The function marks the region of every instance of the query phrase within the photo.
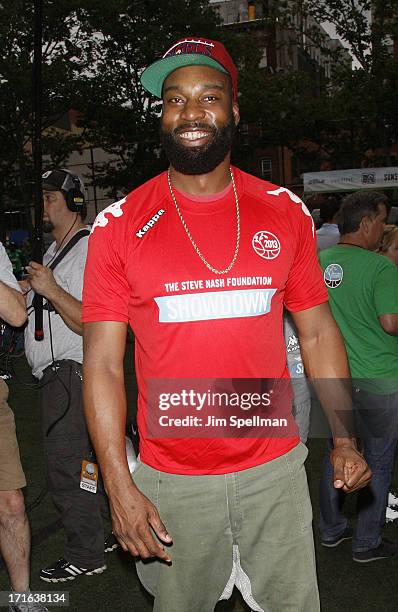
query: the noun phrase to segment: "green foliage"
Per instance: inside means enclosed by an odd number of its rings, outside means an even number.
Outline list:
[[[389,165],[393,162],[390,151],[390,144],[398,141],[398,114],[396,110],[398,75],[398,62],[391,52],[391,35],[398,35],[398,5],[396,0],[362,0],[358,2],[343,0],[298,0],[275,4],[278,22],[290,32],[290,44],[301,47],[303,54],[310,55],[311,49],[321,49],[324,60],[329,62],[330,74],[322,77],[318,90],[314,91],[314,76],[310,72],[288,71],[269,77],[263,90],[259,89],[255,94],[262,126],[262,138],[257,144],[283,144],[291,149],[300,160],[302,169],[319,170],[322,163],[327,160],[333,168],[356,167],[362,164]],[[354,59],[354,71],[344,60],[341,48],[328,44],[328,39],[320,24],[330,23]],[[370,9],[374,12],[370,21]]]
[[[216,36],[217,18],[204,0],[145,0],[141,1],[113,0],[43,0],[43,97],[42,104],[43,152],[50,165],[64,164],[72,150],[90,144],[99,145],[112,156],[113,161],[99,166],[99,184],[111,187],[112,194],[117,189],[129,189],[156,173],[162,164],[158,151],[156,103],[148,97],[139,84],[141,70],[180,36],[198,34],[210,37]],[[32,87],[34,7],[34,0],[15,0],[11,3],[0,3],[0,187],[7,206],[31,204],[33,183],[32,167],[33,95]],[[83,119],[79,134],[61,131],[55,127],[71,108],[79,110]]]
[[[113,157],[112,161],[97,166],[99,185],[127,191],[153,176],[164,167],[165,161],[159,154],[158,124],[159,104],[144,91],[138,80],[143,68],[158,58],[177,40],[187,35],[199,35],[219,39],[216,16],[202,0],[176,0],[172,4],[167,0],[148,0],[144,2],[129,2],[125,0],[111,0],[105,3],[92,2],[80,15],[85,33],[89,35],[82,42],[82,69],[77,88],[80,94],[75,103],[84,116],[81,124],[85,129],[85,136],[92,144],[100,146]]]
[[[325,158],[335,167],[356,166],[373,157],[376,146],[381,152],[376,163],[390,163],[390,142],[398,140],[398,114],[396,110],[398,63],[389,53],[390,36],[398,34],[397,0],[349,2],[345,0],[283,0],[267,4],[269,12],[254,26],[259,30],[232,27],[222,28],[216,15],[205,0],[44,0],[43,59],[43,151],[52,165],[66,164],[71,151],[90,145],[102,147],[109,155],[109,161],[96,166],[97,182],[111,193],[130,190],[166,166],[158,142],[159,103],[145,93],[138,82],[142,69],[163,53],[175,40],[186,35],[199,35],[224,41],[239,67],[240,110],[243,121],[262,126],[250,138],[249,146],[238,137],[236,157],[247,168],[255,149],[277,144],[289,147],[301,161],[301,165],[316,170]],[[30,205],[32,200],[32,81],[34,0],[14,0],[0,3],[0,192],[7,205]],[[278,26],[289,34],[276,44],[299,47],[311,70],[302,67],[275,74],[260,66],[264,46]],[[341,52],[327,45],[324,31],[316,24],[326,21],[332,24],[355,58],[356,68],[353,72],[341,58]],[[311,45],[321,49],[333,68],[330,75],[322,74],[308,58]],[[80,129],[78,133],[57,129],[69,109],[81,111]],[[374,12],[373,28],[368,19],[371,4]]]
[[[357,165],[362,163],[391,164],[390,144],[398,141],[398,115],[396,111],[396,104],[398,77],[398,62],[392,51],[393,38],[397,39],[398,31],[398,3],[394,0],[361,0],[361,2],[348,2],[344,0],[305,0],[302,7],[307,14],[322,23],[326,21],[334,25],[337,33],[350,50],[355,60],[355,71],[347,73],[338,63],[331,80],[332,111],[342,126],[342,135],[347,137],[345,145],[349,145],[351,152],[351,161]],[[343,150],[341,165],[346,163]],[[382,152],[375,156],[375,148]]]
[[[32,163],[33,99],[32,74],[33,70],[34,18],[34,2],[26,0],[14,0],[0,5],[0,184],[6,206],[30,206],[32,199],[33,184]],[[53,1],[47,0],[44,4],[45,17],[43,32],[43,95],[42,104],[43,130],[54,124],[70,107],[76,71],[76,47],[73,43],[67,44],[68,38],[73,40],[76,21],[74,7],[81,3],[69,1]],[[59,133],[54,130],[46,134],[44,153],[51,155],[56,150],[56,159],[59,164],[65,160],[76,141],[75,137],[60,139]]]

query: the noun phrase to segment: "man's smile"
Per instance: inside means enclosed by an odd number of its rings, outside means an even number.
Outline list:
[[[179,137],[183,139],[192,141],[197,140],[204,138],[207,138],[211,132],[204,131],[200,130],[192,130],[188,131],[185,131],[178,134]]]
[[[179,127],[174,130],[174,137],[177,141],[181,142],[185,145],[194,145],[203,144],[207,141],[214,136],[216,130],[211,127],[206,126],[198,124],[200,125],[184,125]]]

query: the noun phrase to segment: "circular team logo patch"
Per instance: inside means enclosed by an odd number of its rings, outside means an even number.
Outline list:
[[[253,236],[252,243],[253,248],[256,253],[261,257],[265,259],[270,260],[275,259],[280,253],[281,248],[280,243],[277,237],[272,233],[268,231],[263,230],[258,232]]]
[[[327,266],[324,272],[324,281],[328,288],[337,288],[341,283],[343,279],[343,271],[342,267],[338,264],[331,264]]]

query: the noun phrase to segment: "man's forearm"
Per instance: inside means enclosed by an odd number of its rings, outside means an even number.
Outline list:
[[[124,379],[124,357],[126,341],[127,325],[123,323],[110,322],[84,323],[83,346],[84,350],[83,371],[83,384],[84,404],[87,423],[92,441],[99,461],[106,489],[109,494],[123,487],[132,487],[132,482],[127,460],[125,441],[125,431],[127,407]]]
[[[82,307],[82,303],[70,294],[68,293],[57,284],[45,297],[51,302],[55,309],[60,315],[68,327],[74,332],[79,335],[82,335],[81,313]]]
[[[332,316],[327,311],[320,327],[313,333],[300,335],[300,344],[302,357],[306,373],[312,383],[330,425],[336,446],[346,444],[355,445],[355,429],[352,409],[351,386],[351,379],[345,347],[340,331]]]
[[[293,317],[298,329],[302,356],[307,375],[311,379],[329,422],[335,447],[330,456],[333,469],[333,484],[336,489],[340,489],[348,493],[355,491],[367,485],[371,477],[371,472],[362,456],[358,451],[356,445],[354,421],[352,407],[350,373],[343,338],[326,302],[316,307],[293,314]]]
[[[127,325],[121,322],[104,321],[84,324],[84,361],[83,380],[85,411],[90,434],[97,454],[109,500],[112,518],[112,528],[123,549],[143,558],[157,557],[167,562],[171,561],[170,555],[162,543],[171,544],[172,540],[154,505],[133,483],[128,467],[125,444],[126,401],[123,362],[125,348]]]
[[[123,375],[116,374],[108,369],[86,362],[83,369],[84,391],[84,402],[86,419],[91,439],[93,443],[107,490],[112,489],[116,484],[126,480],[131,481],[126,455],[125,440],[126,406],[126,399]]]
[[[321,334],[319,338],[312,342],[310,350],[305,347],[302,353],[305,368],[330,425],[335,445],[356,445],[355,436],[355,428],[352,407],[351,381],[344,344],[342,340],[326,338]]]
[[[16,290],[10,287],[1,281],[0,282],[0,317],[13,326],[19,327],[25,323],[27,316],[25,300],[23,295]]]

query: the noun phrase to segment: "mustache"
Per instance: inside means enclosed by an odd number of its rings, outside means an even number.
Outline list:
[[[190,129],[194,128],[199,130],[201,129],[205,131],[209,131],[213,133],[217,132],[217,128],[211,125],[203,123],[197,122],[190,122],[178,127],[173,130],[173,134],[179,134],[189,129]]]

